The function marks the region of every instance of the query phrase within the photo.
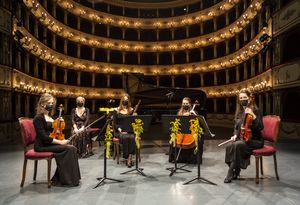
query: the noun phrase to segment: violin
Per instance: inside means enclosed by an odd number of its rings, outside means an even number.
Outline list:
[[[253,118],[252,114],[246,113],[245,117],[244,122],[241,129],[240,136],[241,139],[247,142],[251,139],[252,135],[252,131],[251,129]]]
[[[61,120],[62,113],[63,109],[64,109],[62,104],[60,104],[58,110],[59,110],[59,114],[58,118],[53,121],[52,125],[53,131],[50,135],[51,138],[60,140],[64,140],[65,138],[64,134],[62,133],[64,132],[62,132],[65,127],[65,122]]]

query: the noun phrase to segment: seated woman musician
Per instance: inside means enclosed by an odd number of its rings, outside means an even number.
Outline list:
[[[35,128],[37,134],[34,146],[34,150],[38,152],[54,152],[54,157],[56,161],[57,167],[54,175],[52,178],[52,185],[63,186],[78,186],[81,178],[77,154],[77,149],[73,146],[69,144],[69,140],[52,138],[49,136],[52,136],[52,131],[56,129],[53,125],[54,125],[54,121],[51,115],[55,109],[55,98],[51,95],[45,92],[40,98],[38,102],[37,109],[37,113],[33,121]],[[63,121],[61,118],[57,120]]]
[[[229,169],[226,178],[224,179],[224,183],[230,183],[233,179],[237,179],[239,177],[241,169],[246,169],[250,162],[250,156],[253,149],[257,149],[263,147],[264,141],[261,135],[261,131],[263,128],[262,116],[256,105],[251,93],[246,90],[242,90],[239,94],[237,98],[235,118],[234,134],[231,138],[232,142],[227,145],[226,149],[225,158],[225,162],[229,167]]]
[[[76,100],[76,108],[72,109],[71,114],[72,125],[72,129],[71,131],[72,135],[76,134],[76,136],[73,141],[74,146],[76,146],[79,157],[80,157],[84,158],[89,156],[92,155],[91,145],[91,141],[90,136],[86,129],[83,129],[88,125],[89,121],[89,117],[90,113],[88,108],[84,107],[85,103],[85,99],[82,97],[77,97]]]
[[[124,94],[120,101],[119,105],[115,110],[113,117],[113,119],[114,137],[119,138],[119,143],[121,144],[123,153],[123,158],[127,160],[127,166],[132,168],[133,164],[132,157],[135,153],[135,136],[133,133],[129,133],[128,131],[123,128],[118,119],[119,118],[123,116],[136,115],[135,111],[134,110],[131,106],[130,96],[128,94]]]
[[[185,134],[183,133],[178,136],[177,137],[177,145],[182,146],[182,149],[178,158],[177,162],[182,163],[196,163],[196,156],[194,153],[194,148],[195,144],[194,141],[187,142],[190,144],[183,144],[183,138],[189,138],[193,136],[190,134]],[[197,113],[193,108],[195,108],[195,104],[192,108],[191,102],[191,99],[188,97],[184,97],[182,101],[182,103],[181,107],[177,113],[177,115],[186,116],[193,115],[197,115]],[[175,151],[173,147],[171,146],[170,145],[169,162],[173,162],[174,160],[174,155]]]

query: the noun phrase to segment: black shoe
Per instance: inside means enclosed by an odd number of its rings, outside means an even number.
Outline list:
[[[224,183],[231,183],[232,181],[233,180],[229,178],[225,178],[224,181]]]
[[[224,180],[224,183],[231,183],[233,178],[233,170],[231,169],[229,169],[226,177]]]
[[[240,169],[235,169],[233,173],[233,177],[232,178],[233,180],[237,180],[239,178],[240,174]]]

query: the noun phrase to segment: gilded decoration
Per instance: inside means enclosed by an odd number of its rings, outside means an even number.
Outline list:
[[[47,92],[54,95],[58,97],[76,98],[78,96],[83,96],[84,98],[95,99],[102,99],[119,98],[123,95],[124,91],[123,89],[96,88],[81,87],[66,85],[57,84],[38,79],[25,74],[17,70],[13,70],[13,89],[16,91],[33,94],[39,94]]]
[[[278,89],[281,88],[292,87],[299,86],[300,84],[300,60],[283,65],[277,66],[273,68],[273,76],[274,88]]]
[[[294,25],[298,22],[300,22],[300,2],[298,1],[293,1],[293,2],[287,5],[288,6],[284,8],[275,13],[273,17],[273,25],[274,29],[273,31],[273,35],[276,36],[292,27]]]
[[[265,28],[258,33],[259,34],[243,47],[237,51],[228,55],[218,58],[201,62],[167,66],[163,65],[148,66],[142,65],[135,65],[113,64],[79,59],[62,54],[51,49],[40,42],[23,27],[17,27],[15,24],[14,32],[19,31],[25,36],[20,40],[21,46],[39,58],[52,64],[55,65],[66,68],[71,68],[75,70],[81,70],[102,73],[120,74],[124,72],[141,72],[147,75],[155,75],[159,73],[161,75],[168,75],[189,74],[194,73],[216,71],[232,67],[241,64],[254,56],[263,49],[263,45],[258,39],[264,34],[272,35],[271,33],[272,27]],[[271,25],[271,19],[268,24]]]
[[[11,68],[9,67],[4,66],[0,65],[0,87],[3,88],[10,88],[11,86]]]
[[[57,20],[46,11],[41,5],[31,0],[24,1],[24,2],[31,12],[40,22],[50,30],[58,35],[71,41],[89,46],[123,51],[136,51],[153,52],[172,51],[196,48],[212,45],[224,41],[229,38],[233,37],[247,27],[261,9],[262,0],[254,0],[244,13],[232,24],[224,28],[214,32],[208,34],[193,38],[182,40],[178,40],[162,42],[134,42],[130,41],[118,40],[95,36],[95,35],[85,33],[69,27],[62,23]]]
[[[79,16],[86,19],[97,23],[101,23],[116,26],[120,26],[126,28],[145,28],[149,29],[166,28],[172,28],[182,26],[191,25],[196,23],[200,23],[214,18],[223,14],[235,7],[240,1],[240,0],[229,1],[225,0],[218,3],[208,8],[191,14],[187,14],[183,16],[164,18],[156,18],[148,19],[136,18],[132,18],[124,16],[119,16],[106,13],[89,8],[82,5],[71,0],[57,0],[56,3],[62,8],[72,13],[76,16]],[[188,2],[184,2],[185,6]],[[174,5],[173,1],[172,3],[173,7]],[[126,2],[127,5],[129,2]],[[161,8],[159,4],[159,8]]]

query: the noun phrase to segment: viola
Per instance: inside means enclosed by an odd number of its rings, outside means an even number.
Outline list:
[[[182,145],[180,146],[184,149],[190,149],[194,147],[195,145],[195,140],[193,134],[177,134],[177,145]]]
[[[194,112],[195,108],[195,107],[199,106],[199,102],[196,100],[192,107],[192,108],[189,113],[191,114],[189,115],[196,115],[195,110]]]
[[[52,125],[53,131],[50,135],[51,138],[60,140],[64,140],[65,138],[64,133],[63,135],[63,130],[65,127],[65,122],[61,120],[62,113],[63,109],[64,109],[62,104],[60,104],[58,110],[59,110],[59,114],[58,118],[53,121]]]
[[[141,100],[138,101],[138,102],[131,113],[132,116],[134,113],[136,113],[137,110],[141,102]]]
[[[186,149],[190,149],[194,147],[195,145],[195,140],[193,134],[178,134],[177,137],[177,142],[176,142],[177,144],[182,146],[182,148]],[[199,106],[199,104],[197,100],[196,100],[192,107],[191,111],[188,113],[191,115],[196,115],[196,113],[194,111],[195,107]],[[192,126],[192,124],[189,125]]]
[[[252,135],[252,131],[251,129],[253,118],[254,117],[250,114],[248,112],[245,116],[244,122],[241,129],[240,136],[241,139],[247,142],[251,139]]]

